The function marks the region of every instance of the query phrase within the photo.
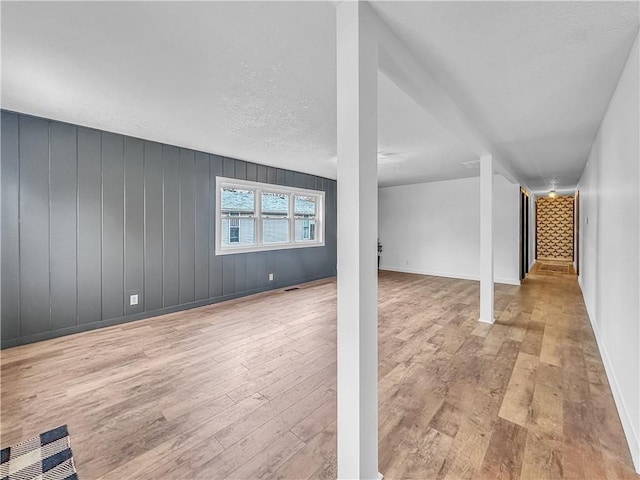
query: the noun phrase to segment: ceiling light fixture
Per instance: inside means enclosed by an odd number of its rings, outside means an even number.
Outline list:
[[[558,195],[554,188],[549,192],[548,197],[551,198],[556,198]]]

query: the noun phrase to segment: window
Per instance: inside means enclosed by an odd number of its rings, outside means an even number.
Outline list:
[[[261,197],[261,206],[263,234],[262,239],[264,244],[270,244],[285,243],[289,242],[289,224],[290,222],[289,217],[290,195],[286,193],[268,192],[262,190]]]
[[[295,195],[294,210],[296,226],[295,229],[295,237],[296,241],[315,241],[316,214],[317,210],[317,197],[305,195]]]
[[[235,243],[240,243],[239,228],[239,219],[230,218],[229,242],[230,244]]]
[[[216,255],[293,248],[320,246],[324,245],[322,226],[324,219],[324,192],[218,177],[216,184],[217,203],[216,218]]]
[[[241,188],[223,187],[220,193],[220,199],[221,235],[222,245],[245,246],[252,246],[256,244],[255,227],[255,191]]]

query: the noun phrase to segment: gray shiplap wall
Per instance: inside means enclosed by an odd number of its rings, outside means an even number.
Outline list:
[[[335,275],[336,271],[336,181],[63,123],[2,110],[1,177],[2,200],[1,251],[1,334],[2,348],[142,318]],[[222,176],[326,191],[325,247],[215,256],[215,176]],[[140,305],[131,307],[126,300],[131,292],[140,294]],[[275,281],[269,283],[267,274],[274,273]]]

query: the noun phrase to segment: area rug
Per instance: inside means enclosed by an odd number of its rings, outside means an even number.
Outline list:
[[[0,467],[0,480],[78,480],[77,474],[72,455],[67,427],[63,425],[11,447],[5,448],[0,451],[1,462]]]
[[[543,263],[540,267],[539,271],[547,271],[559,273],[567,274],[571,273],[570,269],[570,265],[565,265],[549,264]]]

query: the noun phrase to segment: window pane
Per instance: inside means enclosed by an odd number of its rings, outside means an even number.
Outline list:
[[[313,196],[295,195],[295,215],[300,216],[315,216],[316,210],[317,197]]]
[[[251,190],[239,189],[226,187],[221,189],[221,213],[224,215],[240,215],[242,216],[253,215],[255,210],[255,192]]]
[[[318,197],[314,196],[300,195],[295,195],[294,201],[295,205],[295,241],[299,242],[304,241],[316,241],[316,221],[315,219],[317,208]]]
[[[239,231],[239,227],[235,226],[237,227],[232,226],[231,228],[230,226],[229,242],[233,244],[234,243],[238,243],[240,242]]]
[[[263,216],[276,217],[284,217],[288,216],[289,210],[289,195],[282,193],[263,192],[262,195],[261,211]]]
[[[316,223],[315,219],[295,219],[295,241],[316,241]]]
[[[240,218],[223,218],[221,224],[221,244],[224,246],[250,246],[256,244],[255,231],[255,219],[239,217]]]
[[[263,243],[281,243],[289,241],[289,219],[267,218],[269,219],[263,219]]]

